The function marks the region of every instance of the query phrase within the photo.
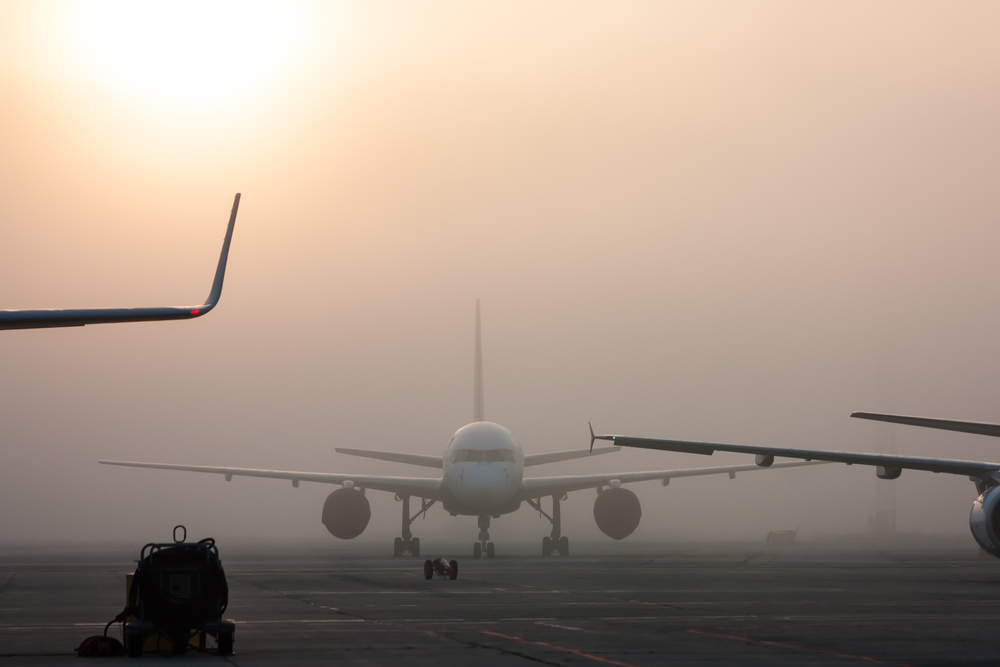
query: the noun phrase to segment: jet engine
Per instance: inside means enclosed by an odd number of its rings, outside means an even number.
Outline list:
[[[995,557],[1000,558],[1000,507],[1000,487],[989,488],[977,498],[973,505],[970,515],[970,526],[973,536],[982,549]]]
[[[331,493],[325,501],[322,514],[322,521],[330,533],[340,539],[353,539],[360,535],[366,528],[371,518],[370,504],[366,497],[358,490],[346,488],[341,488]]]
[[[641,516],[641,508],[639,500],[633,492],[621,487],[604,489],[598,496],[594,505],[594,518],[600,530],[609,537],[618,540],[623,539],[632,533],[639,524]]]

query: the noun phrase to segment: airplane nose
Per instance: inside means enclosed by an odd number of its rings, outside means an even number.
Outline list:
[[[487,511],[509,500],[516,488],[511,482],[510,475],[506,465],[491,463],[465,463],[457,465],[459,474],[452,490],[455,496],[464,504],[476,509]]]

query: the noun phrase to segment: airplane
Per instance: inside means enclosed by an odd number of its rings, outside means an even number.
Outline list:
[[[762,467],[772,466],[776,457],[875,466],[878,479],[894,480],[900,477],[903,469],[909,469],[966,476],[973,482],[979,495],[974,502],[970,514],[970,529],[975,540],[985,552],[1000,559],[1000,463],[836,451],[788,448],[635,437],[620,435],[595,435],[591,428],[591,449],[596,440],[610,441],[619,446],[710,455],[717,451],[746,453],[755,455],[755,464]],[[870,420],[994,436],[1000,436],[1000,425],[877,413],[855,412],[850,417]]]
[[[76,309],[14,310],[0,310],[0,330],[69,327],[83,326],[93,324],[190,319],[203,316],[209,312],[218,304],[221,294],[229,250],[241,195],[236,193],[214,280],[208,299],[202,305],[174,307],[128,308]]]
[[[618,446],[526,455],[513,433],[500,425],[486,420],[484,411],[480,303],[476,300],[473,421],[459,429],[451,438],[442,457],[337,447],[338,453],[443,470],[441,477],[392,477],[368,475],[101,460],[100,464],[220,474],[228,481],[241,476],[289,480],[296,489],[302,481],[337,484],[343,487],[330,493],[323,506],[322,521],[330,533],[340,539],[356,539],[367,526],[371,516],[370,505],[364,493],[367,489],[392,493],[402,504],[402,535],[394,539],[394,556],[420,556],[420,540],[412,535],[410,525],[439,501],[450,515],[477,516],[480,532],[473,546],[473,558],[493,558],[496,550],[489,533],[491,519],[516,511],[525,502],[552,524],[551,534],[542,538],[542,552],[545,557],[555,552],[566,557],[569,553],[569,538],[561,534],[561,503],[572,490],[597,489],[593,515],[601,532],[619,541],[632,533],[638,525],[642,511],[637,496],[621,485],[659,479],[664,487],[674,478],[728,473],[731,479],[739,472],[760,470],[754,465],[545,477],[524,477],[524,468],[620,451]],[[420,510],[410,517],[410,496],[420,499]],[[791,462],[772,466],[776,468],[814,465],[807,462]],[[542,497],[552,498],[551,515],[542,509]]]

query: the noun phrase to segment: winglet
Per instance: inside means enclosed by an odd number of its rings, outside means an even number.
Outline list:
[[[237,193],[235,196],[227,231],[221,251],[216,273],[210,293],[203,308],[204,313],[216,306],[221,296],[227,261],[241,194]]]
[[[202,316],[212,310],[217,304],[221,296],[226,266],[241,194],[236,193],[228,226],[211,291],[205,304],[194,306],[142,308],[51,309],[43,310],[0,310],[0,330],[83,326],[92,324],[191,319]]]
[[[592,454],[596,438],[592,426],[593,425],[588,421],[588,426],[590,430],[590,451]]]

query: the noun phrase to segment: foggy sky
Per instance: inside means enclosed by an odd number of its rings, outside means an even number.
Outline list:
[[[876,425],[847,418],[854,409],[1000,422],[998,207],[1000,87],[996,3],[439,3],[302,5],[311,35],[290,66],[230,104],[171,106],[83,75],[72,52],[53,48],[69,4],[3,3],[0,21],[0,308],[139,306],[197,303],[207,295],[234,192],[243,193],[221,304],[200,320],[0,333],[0,542],[166,540],[174,523],[186,523],[192,537],[338,543],[319,522],[323,498],[336,487],[98,466],[99,458],[319,471],[432,476],[432,470],[336,455],[336,445],[440,455],[452,433],[471,419],[474,301],[482,299],[486,417],[513,430],[528,454],[586,447],[588,420],[598,432],[866,451],[876,447]],[[867,532],[877,484],[872,468],[832,466],[633,485],[643,504],[643,521],[630,540],[761,539],[766,531],[800,526],[803,538]],[[906,471],[895,483],[900,531],[967,537],[973,484],[961,477]],[[593,460],[529,468],[527,474],[549,475],[749,463],[747,457],[627,451]],[[898,454],[1000,461],[1000,441],[976,436],[892,426]],[[593,491],[581,491],[563,505],[564,532],[572,540],[606,540],[592,521]],[[369,491],[374,517],[359,542],[387,543],[398,531],[400,505],[388,494]],[[550,526],[526,506],[492,523],[494,542],[548,534]],[[436,505],[414,534],[474,542],[475,517],[451,518]]]

